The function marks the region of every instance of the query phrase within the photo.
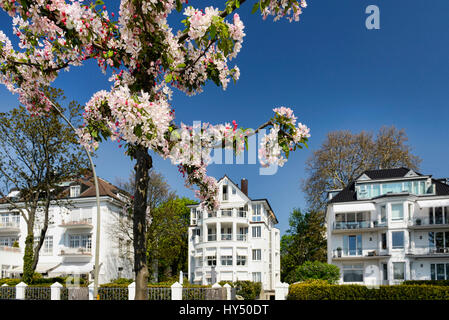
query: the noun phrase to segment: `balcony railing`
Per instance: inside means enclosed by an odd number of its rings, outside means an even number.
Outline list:
[[[232,210],[222,210],[221,212],[221,216],[224,217],[232,217]]]
[[[381,223],[378,221],[360,221],[356,222],[335,222],[334,225],[334,230],[341,230],[360,229],[367,229],[385,227],[387,226],[385,222]]]
[[[225,233],[221,234],[221,240],[228,240],[226,241],[232,240],[232,234],[223,234]]]
[[[217,237],[217,235],[215,234],[208,234],[208,241],[216,241]]]
[[[61,223],[60,226],[63,227],[92,227],[92,216],[89,212],[89,214],[83,214],[73,213],[63,218]]]
[[[91,254],[91,248],[83,247],[65,247],[60,250],[60,255],[62,256],[75,255],[79,255],[83,256],[86,255],[90,256]]]
[[[0,221],[0,229],[19,229],[20,227],[20,223],[17,221]]]
[[[242,218],[246,218],[247,216],[247,212],[245,211],[237,211],[237,217]]]
[[[383,256],[387,255],[387,249],[371,248],[367,248],[359,249],[361,248],[352,250],[348,249],[344,249],[340,250],[337,249],[333,250],[333,258],[337,258],[356,257],[370,257]]]
[[[412,220],[409,220],[409,225],[412,226],[440,226],[449,225],[449,221],[443,217],[436,217],[436,219],[430,219],[427,217],[417,217]]]
[[[408,254],[417,255],[449,255],[449,247],[432,247],[426,246],[428,247],[417,247],[409,248],[407,251]]]
[[[245,234],[237,234],[237,241],[247,241],[247,235]]]
[[[15,252],[20,253],[20,248],[8,246],[0,246],[0,250],[3,251]]]

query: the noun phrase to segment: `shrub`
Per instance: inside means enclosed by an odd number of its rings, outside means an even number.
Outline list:
[[[445,286],[419,285],[403,285],[381,286],[372,289],[362,285],[333,285],[322,282],[320,283],[309,283],[305,282],[291,285],[289,289],[288,300],[449,300],[449,287]]]
[[[334,265],[321,262],[317,261],[308,261],[303,264],[299,266],[287,276],[285,280],[290,283],[301,281],[305,281],[309,279],[316,279],[325,280],[332,284],[337,283],[340,277],[340,271],[338,267]]]
[[[126,284],[128,285],[135,281],[134,280],[129,278],[117,278],[119,279],[115,279],[111,281],[111,283],[120,284]]]
[[[232,286],[230,287],[236,288],[236,295],[240,295],[241,296],[246,300],[254,300],[258,298],[262,287],[260,282],[244,281],[238,281],[234,282],[226,281],[221,281],[218,283],[222,286],[223,286],[227,283]]]
[[[445,286],[449,286],[449,280],[407,280],[402,282],[402,285],[426,285]]]

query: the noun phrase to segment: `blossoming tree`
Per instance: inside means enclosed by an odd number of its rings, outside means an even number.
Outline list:
[[[225,90],[231,80],[237,81],[241,72],[237,66],[228,66],[241,50],[244,36],[244,25],[236,11],[247,0],[227,0],[222,10],[210,6],[202,10],[191,7],[186,0],[121,0],[119,14],[109,13],[101,0],[87,4],[82,0],[0,0],[0,7],[12,17],[14,34],[18,37],[18,48],[14,48],[9,38],[0,29],[0,80],[11,92],[19,95],[19,99],[32,115],[43,115],[53,107],[44,91],[56,78],[60,71],[82,65],[87,59],[95,59],[105,74],[108,68],[112,69],[112,88],[95,93],[85,107],[84,124],[78,131],[81,143],[90,148],[97,148],[99,143],[106,138],[126,142],[126,153],[136,161],[136,190],[133,201],[133,224],[136,283],[136,299],[146,299],[147,270],[145,237],[148,172],[152,165],[151,151],[178,166],[185,179],[187,187],[194,189],[204,208],[211,210],[217,209],[217,181],[205,172],[213,148],[231,148],[237,155],[244,150],[250,136],[267,127],[270,133],[262,137],[259,148],[259,161],[264,167],[273,164],[283,165],[291,151],[303,146],[309,136],[309,129],[298,121],[291,109],[284,107],[274,108],[274,116],[255,130],[239,128],[236,122],[214,125],[205,123],[200,126],[189,126],[175,122],[175,115],[170,102],[173,88],[192,95],[202,92],[204,84],[210,80]],[[283,17],[296,22],[306,5],[305,0],[259,0],[252,6],[253,13],[259,11],[264,19],[271,15],[275,21]],[[185,28],[176,32],[168,24],[167,17],[176,11],[184,13],[185,18],[182,22]]]

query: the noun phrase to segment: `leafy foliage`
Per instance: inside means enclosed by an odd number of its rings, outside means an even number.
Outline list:
[[[294,209],[289,218],[289,228],[286,233],[281,239],[281,277],[283,281],[292,282],[296,281],[296,269],[298,265],[301,265],[308,261],[317,261],[326,262],[326,246],[324,216],[314,211],[302,213],[300,209]]]
[[[262,287],[260,282],[244,281],[237,281],[233,282],[227,281],[221,281],[218,283],[222,286],[226,285],[224,284],[228,284],[232,287],[237,289],[236,294],[241,296],[246,300],[254,300],[258,298],[260,294],[261,290]]]
[[[338,267],[334,265],[325,263],[318,261],[308,261],[303,264],[299,266],[284,279],[286,281],[289,283],[308,280],[312,279],[321,280],[325,280],[332,284],[338,282],[340,275],[340,271]]]
[[[324,281],[319,282],[305,283],[292,284],[289,289],[288,300],[449,300],[449,287],[445,286],[419,285],[402,285],[380,286],[377,288],[371,288],[360,285],[331,285]]]

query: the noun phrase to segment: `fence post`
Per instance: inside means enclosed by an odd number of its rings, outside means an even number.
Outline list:
[[[134,300],[135,298],[135,291],[136,286],[135,282],[132,282],[128,287],[128,300]]]
[[[171,300],[182,300],[182,290],[183,288],[181,284],[177,282],[175,282],[171,287]]]
[[[288,296],[289,284],[287,283],[277,283],[275,289],[275,300],[286,300],[287,294]]]
[[[94,295],[94,284],[92,281],[92,283],[88,285],[89,299],[90,300],[95,300]]]
[[[3,287],[8,287],[8,285],[6,283],[1,286]]]
[[[61,288],[64,286],[58,282],[55,282],[50,286],[51,290],[51,300],[60,300],[61,298]]]
[[[16,299],[23,300],[25,300],[25,291],[27,286],[24,282],[20,282],[20,283],[16,285]]]
[[[223,286],[226,290],[226,300],[231,300],[231,286],[227,283]]]

